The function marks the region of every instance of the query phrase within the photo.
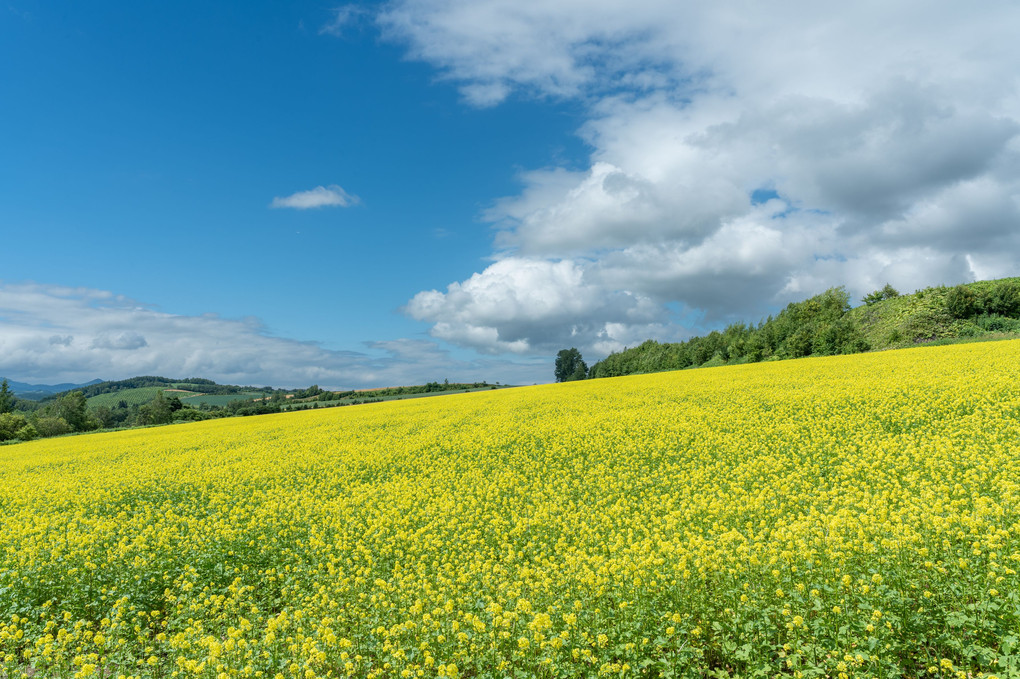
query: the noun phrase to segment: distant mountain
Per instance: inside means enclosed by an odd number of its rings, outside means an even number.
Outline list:
[[[64,383],[53,385],[41,385],[24,383],[12,380],[8,380],[9,388],[17,397],[30,400],[39,400],[47,396],[67,391],[81,389],[104,381],[99,379],[95,379],[86,383],[79,384],[69,383]]]

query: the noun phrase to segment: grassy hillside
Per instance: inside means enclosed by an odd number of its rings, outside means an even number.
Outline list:
[[[176,397],[184,404],[197,408],[202,405],[222,407],[234,401],[249,401],[279,391],[267,387],[260,391],[250,387],[218,384],[211,380],[196,378],[180,380],[156,376],[140,376],[124,380],[100,382],[76,389],[85,395],[89,408],[103,407],[113,409],[123,402],[128,408],[149,404],[161,390],[167,398]],[[54,400],[57,396],[51,396],[48,400]]]
[[[747,363],[805,357],[855,353],[912,346],[920,344],[1020,337],[1020,277],[994,281],[984,281],[953,287],[934,287],[901,296],[889,287],[869,295],[860,306],[853,307],[845,290],[837,287],[802,302],[790,304],[778,314],[753,325],[740,323],[681,343],[661,343],[650,340],[636,347],[615,353],[593,365],[589,377],[605,377],[697,367]]]
[[[129,407],[133,405],[142,405],[150,402],[156,395],[159,391],[164,391],[164,387],[152,386],[126,389],[101,394],[87,398],[87,403],[92,407],[104,406],[110,408],[116,408],[121,400],[125,401]]]
[[[225,406],[229,403],[240,400],[245,401],[261,398],[265,395],[265,392],[259,392],[249,391],[232,394],[209,394],[193,393],[189,394],[169,391],[164,395],[179,397],[182,403],[187,406],[198,407],[203,404],[213,406]]]
[[[530,387],[346,408],[231,419],[47,440],[0,449],[0,676],[33,677],[419,677],[458,679],[633,677],[914,677],[987,679],[1020,675],[1020,379],[1020,340],[870,353]]]
[[[934,287],[856,307],[847,315],[861,327],[864,337],[873,350],[904,347],[916,344],[958,339],[989,338],[1020,333],[1020,292],[1011,292],[1020,288],[1020,278],[1009,278],[993,281],[982,281],[954,287]]]
[[[139,376],[123,380],[99,382],[73,390],[82,392],[85,397],[90,399],[102,395],[128,392],[136,389],[155,388],[159,390],[171,390],[175,389],[198,393],[226,395],[233,394],[244,394],[265,391],[276,391],[269,387],[261,388],[248,386],[226,385],[218,384],[211,380],[200,378],[189,378],[184,380],[174,379],[158,376]]]

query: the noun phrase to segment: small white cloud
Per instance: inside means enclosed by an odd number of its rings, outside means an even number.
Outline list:
[[[285,197],[275,197],[270,205],[271,208],[291,208],[300,210],[325,207],[350,207],[358,204],[360,200],[357,196],[348,193],[342,187],[335,185],[320,186],[307,191],[301,191]]]

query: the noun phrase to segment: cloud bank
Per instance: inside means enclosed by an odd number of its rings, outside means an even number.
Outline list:
[[[348,193],[341,187],[337,185],[329,185],[328,187],[320,186],[310,190],[298,192],[285,197],[275,197],[269,206],[273,208],[289,208],[302,210],[325,207],[348,207],[356,205],[360,202],[358,197]]]
[[[431,63],[475,106],[497,106],[510,95],[580,102],[588,117],[578,132],[591,148],[587,169],[539,168],[521,173],[521,192],[498,200],[483,216],[496,228],[492,264],[466,280],[416,294],[405,307],[411,317],[430,323],[433,336],[486,352],[544,353],[570,345],[602,354],[649,337],[677,339],[727,321],[755,319],[786,303],[843,284],[856,299],[888,282],[907,292],[928,285],[1020,274],[1020,72],[1020,44],[1011,28],[1020,25],[1020,4],[1004,1],[985,3],[980,12],[951,2],[863,3],[836,7],[808,2],[695,4],[660,1],[396,0],[376,18],[387,37],[404,45],[411,57]]]
[[[315,343],[271,336],[257,319],[227,319],[214,315],[188,316],[165,313],[108,291],[45,285],[0,283],[0,376],[32,383],[85,382],[94,379],[121,379],[138,375],[158,375],[181,378],[199,376],[225,383],[260,386],[303,387],[314,383],[327,388],[361,388],[425,383],[432,380],[471,381],[483,380],[513,383],[548,381],[551,374],[547,362],[508,361],[496,359],[458,360],[434,341],[409,339],[366,343],[364,352],[328,350]]]

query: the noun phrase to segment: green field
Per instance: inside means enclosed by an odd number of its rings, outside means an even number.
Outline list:
[[[196,407],[202,404],[207,404],[213,406],[224,406],[233,401],[241,400],[245,401],[263,397],[263,393],[259,392],[246,392],[237,394],[203,394],[199,393],[191,396],[186,396],[181,394],[177,394],[183,404]]]
[[[93,408],[103,406],[113,409],[117,407],[120,401],[125,401],[129,407],[133,405],[142,405],[151,401],[159,391],[165,391],[165,388],[153,386],[154,387],[142,387],[103,394],[98,395],[87,399],[88,405]]]
[[[168,397],[177,396],[183,404],[195,407],[205,404],[221,407],[232,401],[259,398],[264,394],[257,392],[247,392],[236,394],[208,394],[196,392],[184,392],[169,390],[167,388],[154,386],[123,390],[91,397],[87,401],[90,407],[104,406],[112,409],[117,407],[121,400],[125,401],[129,407],[135,405],[143,405],[150,402],[160,390]]]

